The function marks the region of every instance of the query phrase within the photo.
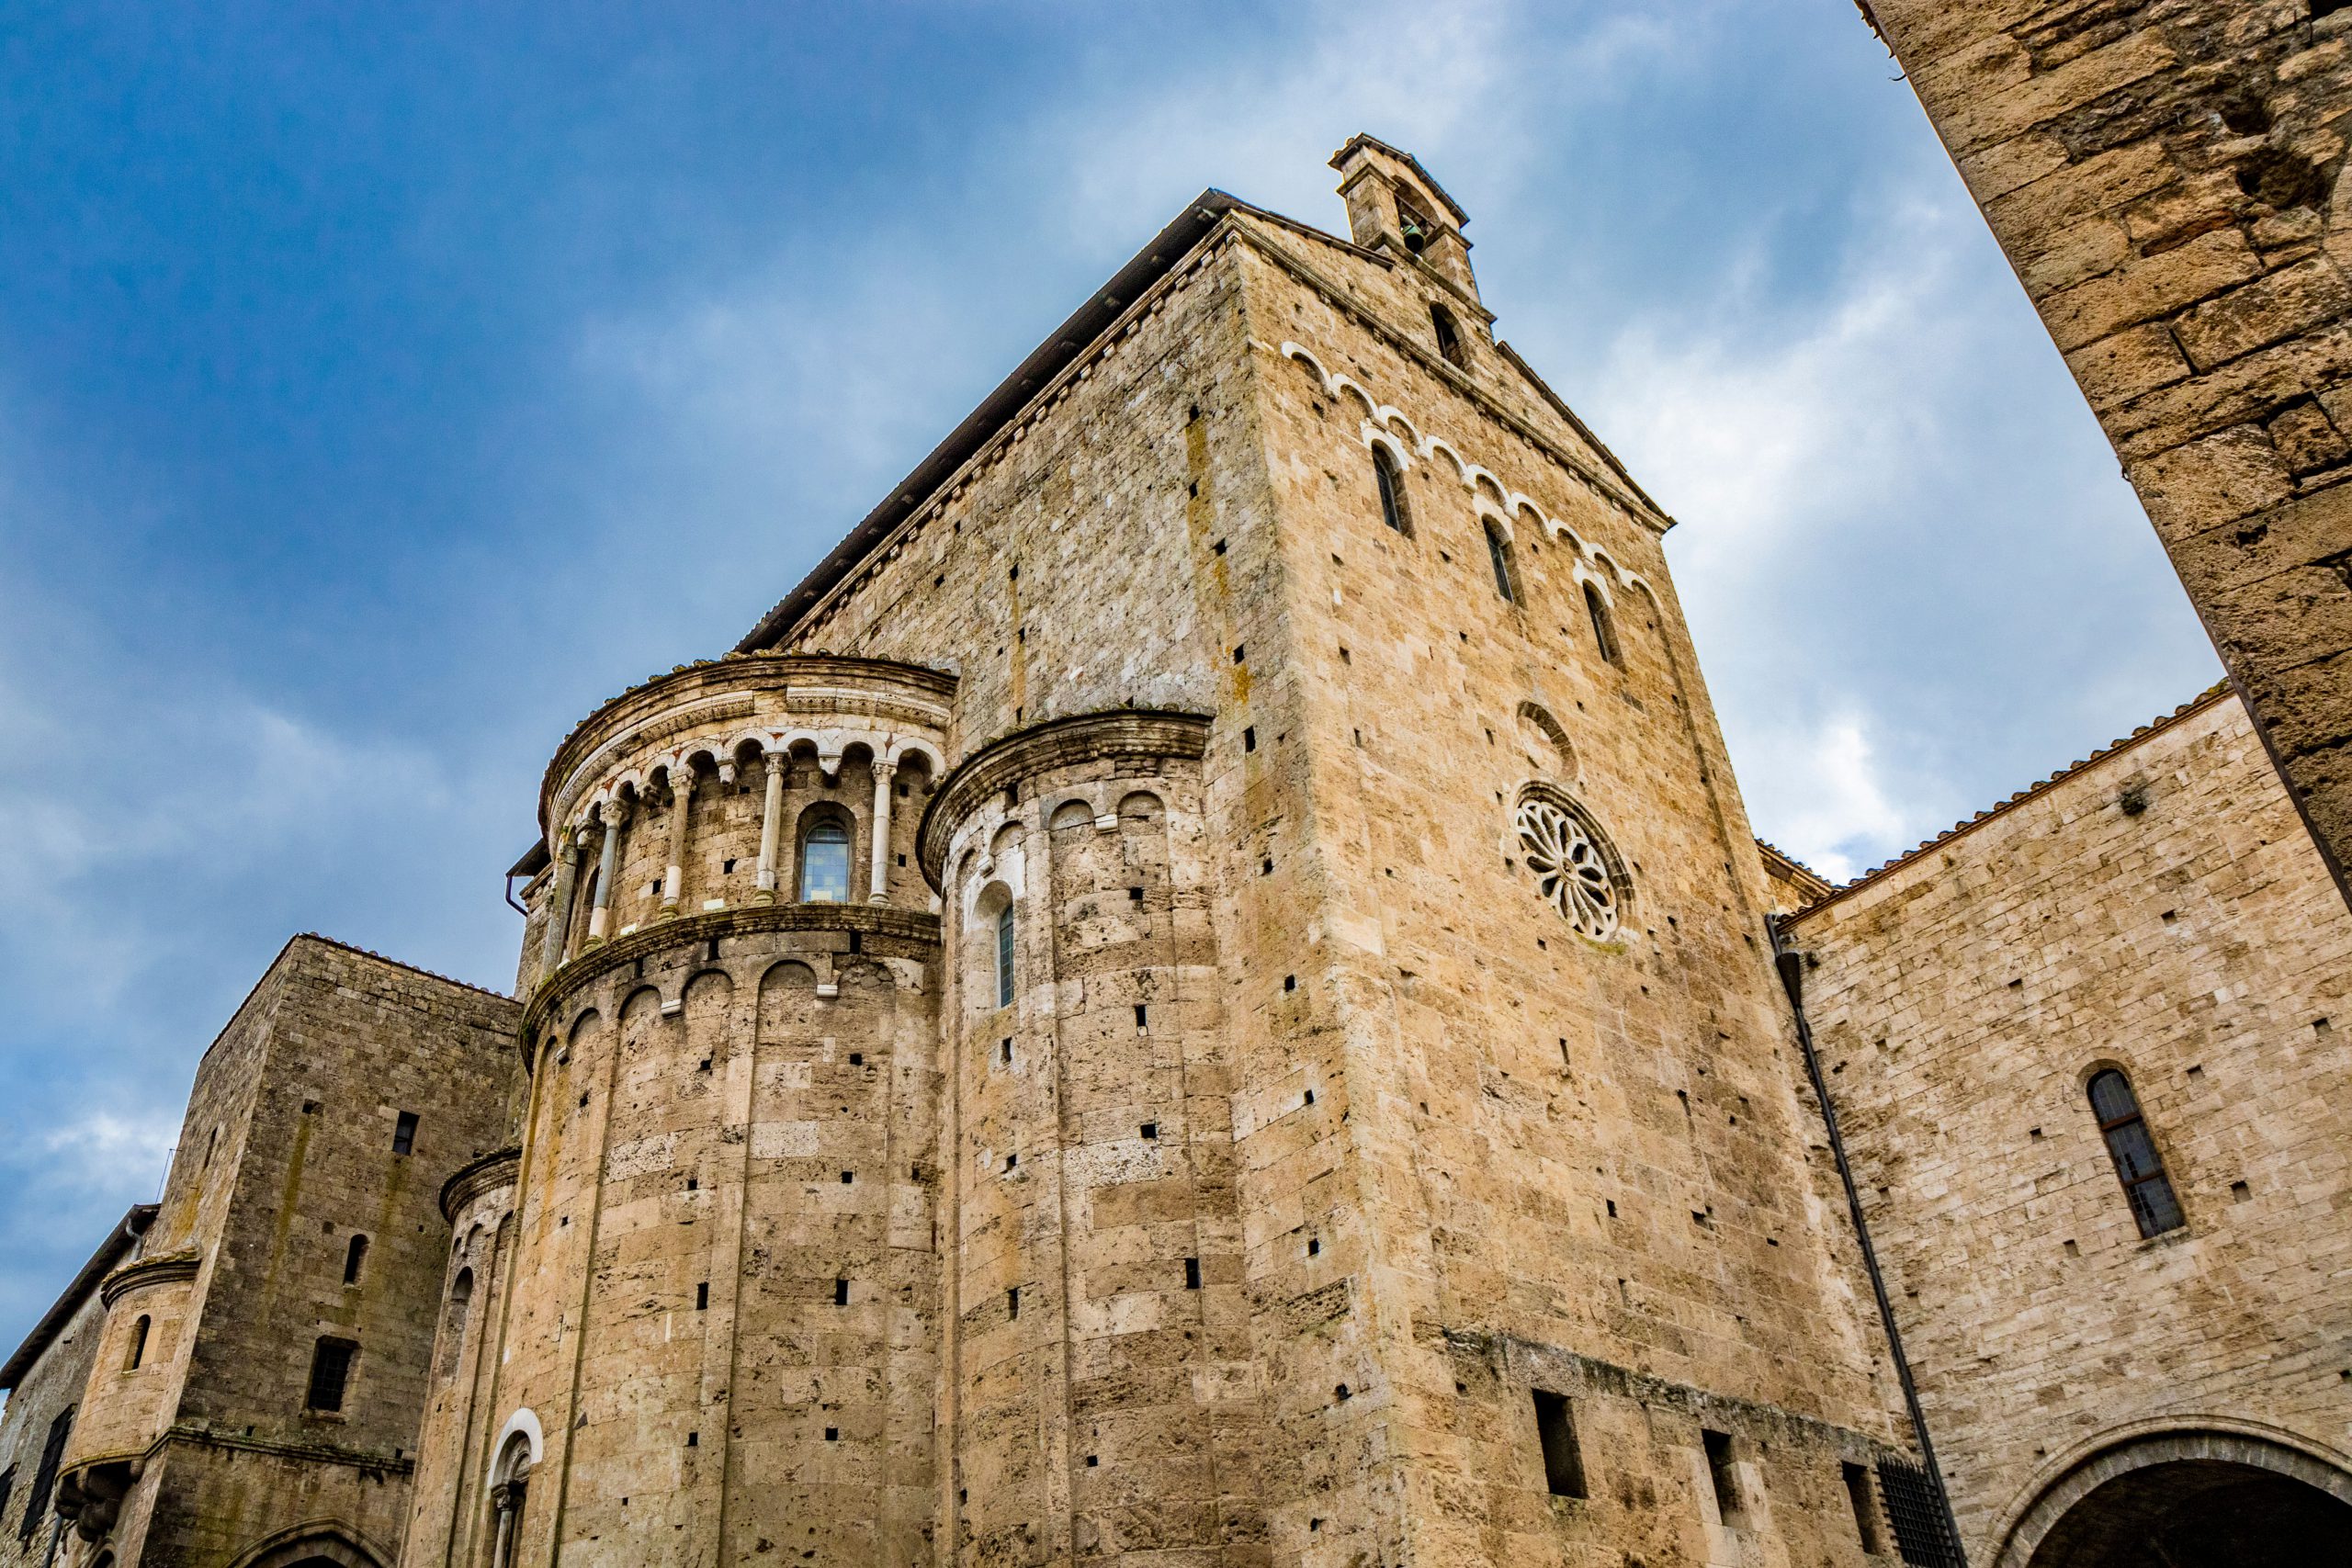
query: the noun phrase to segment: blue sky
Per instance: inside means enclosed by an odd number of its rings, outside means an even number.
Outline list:
[[[1204,185],[1342,231],[1327,156],[1360,129],[1415,151],[1470,211],[1482,288],[1498,325],[1681,521],[1668,550],[1758,830],[1835,874],[1860,871],[2199,691],[2219,670],[2109,451],[1894,69],[1844,0],[1266,5],[50,6],[25,0],[0,16],[0,953],[17,1000],[0,1028],[0,1352],[16,1341],[121,1208],[155,1191],[197,1056],[289,932],[311,928],[463,979],[504,987],[519,935],[499,874],[530,840],[538,770],[573,720],[627,683],[729,645],[1060,318]]]

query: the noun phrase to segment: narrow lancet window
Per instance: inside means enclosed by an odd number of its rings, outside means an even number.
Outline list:
[[[1620,661],[1619,649],[1608,604],[1598,588],[1589,581],[1583,586],[1583,594],[1598,648],[1604,660],[1613,665]]]
[[[2122,1072],[2110,1068],[2097,1073],[2086,1085],[2089,1100],[2143,1237],[2153,1237],[2181,1227],[2186,1222],[2130,1082]]]
[[[1446,361],[1458,368],[1467,368],[1467,355],[1458,326],[1451,311],[1442,304],[1432,304],[1430,310],[1434,333],[1440,354]]]
[[[368,1241],[365,1235],[354,1235],[348,1245],[343,1277],[344,1284],[350,1285],[358,1282],[368,1250]]]
[[[1375,445],[1373,451],[1373,461],[1383,520],[1387,528],[1399,533],[1410,535],[1409,520],[1405,503],[1401,474],[1394,457],[1385,446]]]
[[[124,1367],[125,1371],[138,1371],[142,1363],[152,1327],[152,1319],[146,1315],[141,1315],[133,1325]]]
[[[997,912],[995,919],[995,959],[997,1006],[1001,1008],[1011,1005],[1015,993],[1014,955],[1014,917],[1012,906],[1009,902]]]
[[[1485,534],[1497,591],[1500,597],[1508,603],[1516,603],[1509,545],[1504,538],[1498,526],[1490,521],[1486,525]]]

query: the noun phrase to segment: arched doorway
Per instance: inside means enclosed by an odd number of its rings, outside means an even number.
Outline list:
[[[277,1532],[235,1560],[235,1568],[384,1568],[390,1555],[363,1541],[356,1529],[329,1521],[315,1521]]]
[[[2352,1475],[2306,1453],[2268,1439],[2221,1432],[2156,1434],[2103,1450],[2054,1483],[2018,1522],[2000,1557],[2000,1568],[2301,1568],[2319,1562],[2352,1563]]]

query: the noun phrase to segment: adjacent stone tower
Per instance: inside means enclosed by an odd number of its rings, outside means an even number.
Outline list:
[[[726,659],[681,670],[605,705],[568,739],[548,773],[530,875],[518,1151],[460,1170],[441,1196],[455,1230],[405,1563],[816,1564],[1858,1562],[1883,1535],[1875,1474],[1911,1448],[1798,1079],[1763,921],[1769,895],[1659,547],[1669,521],[1489,326],[1456,204],[1409,155],[1361,137],[1337,155],[1352,239],[1335,239],[1206,192],[1069,320]]]
[[[2130,0],[2093,5],[2019,5],[2002,0],[1861,0],[1861,10],[1894,52],[2108,435],[2338,886],[2352,895],[2352,185],[2346,181],[2346,111],[2352,108],[2352,9],[2338,0]]]

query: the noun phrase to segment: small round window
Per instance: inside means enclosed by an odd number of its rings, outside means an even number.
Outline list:
[[[1539,892],[1579,934],[1595,942],[1608,942],[1616,937],[1632,888],[1612,845],[1589,812],[1560,792],[1541,784],[1522,789],[1512,822],[1526,864],[1536,879]]]

